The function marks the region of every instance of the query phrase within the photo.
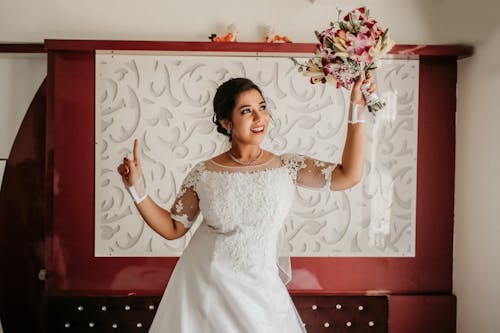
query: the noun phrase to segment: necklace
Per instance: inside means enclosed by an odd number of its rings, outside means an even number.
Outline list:
[[[231,149],[229,151],[229,155],[232,160],[238,164],[247,166],[249,165],[253,165],[262,158],[264,150],[260,149],[260,152],[256,159],[252,160],[253,161],[244,162],[237,158],[233,153]]]

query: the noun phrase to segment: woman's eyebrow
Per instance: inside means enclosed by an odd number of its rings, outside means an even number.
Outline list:
[[[238,108],[240,109],[250,107],[252,106],[250,105],[243,105]],[[267,104],[266,103],[263,99],[263,101],[259,102],[259,105],[263,104]]]

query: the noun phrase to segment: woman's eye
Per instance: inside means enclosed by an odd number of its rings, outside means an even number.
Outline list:
[[[267,106],[265,105],[261,105],[260,108],[261,111],[267,111]]]
[[[246,114],[251,113],[251,109],[247,108],[248,109],[244,109],[240,112],[243,114]]]

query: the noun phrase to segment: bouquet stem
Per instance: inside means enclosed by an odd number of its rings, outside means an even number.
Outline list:
[[[377,94],[368,92],[367,89],[368,89],[368,85],[364,84],[361,86],[361,90],[365,98],[368,108],[369,112],[373,113],[374,114],[386,106],[386,102],[380,98]]]

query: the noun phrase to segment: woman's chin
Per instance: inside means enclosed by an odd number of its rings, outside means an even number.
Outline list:
[[[234,138],[233,136],[233,142],[236,143],[243,144],[260,145],[264,140],[266,136],[266,135],[265,131],[264,133],[254,134],[253,132],[250,136],[243,138]]]

